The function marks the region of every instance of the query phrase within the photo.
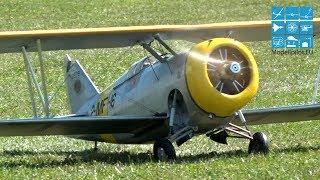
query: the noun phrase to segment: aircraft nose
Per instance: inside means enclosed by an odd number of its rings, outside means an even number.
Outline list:
[[[246,59],[239,50],[225,46],[223,46],[213,51],[210,55],[207,64],[207,71],[210,81],[215,88],[221,93],[232,95],[237,94],[243,91],[249,84],[251,76],[251,68],[248,63]]]
[[[243,43],[228,38],[218,38],[207,41],[205,41],[194,46],[187,57],[186,68],[186,77],[187,87],[193,100],[200,108],[209,113],[213,113],[217,116],[224,117],[228,116],[240,109],[250,101],[255,95],[257,93],[259,81],[259,76],[256,63],[252,54]]]

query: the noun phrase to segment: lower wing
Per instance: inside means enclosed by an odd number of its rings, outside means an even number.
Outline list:
[[[148,127],[152,127],[163,124],[168,117],[143,117],[121,116],[92,116],[78,117],[60,117],[45,119],[20,119],[4,120],[0,121],[0,136],[31,136],[54,135],[69,135],[92,134],[97,134],[120,133],[126,133],[139,130],[140,129],[144,129]]]
[[[285,107],[271,108],[261,109],[243,110],[243,114],[245,117],[249,125],[254,125],[265,124],[278,123],[293,122],[302,121],[315,120],[320,119],[320,104],[316,104],[312,105],[307,105],[291,106]],[[239,116],[236,116],[234,123],[239,124],[238,122],[241,122]]]
[[[0,136],[31,136],[54,135],[70,135],[93,134],[124,133],[142,130],[151,127],[160,126],[167,120],[167,116],[155,117],[145,117],[123,116],[85,116],[79,117],[75,116],[68,117],[58,117],[46,119],[22,119],[0,120]],[[243,113],[249,125],[253,125],[277,123],[291,122],[313,120],[320,119],[320,104],[316,104],[314,105],[306,105],[285,107],[261,109],[243,110]],[[241,122],[239,116],[236,116],[233,123],[238,124]]]

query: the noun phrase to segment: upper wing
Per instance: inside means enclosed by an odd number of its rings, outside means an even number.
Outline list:
[[[4,120],[0,121],[0,136],[30,136],[53,135],[69,135],[92,134],[97,134],[120,133],[128,133],[139,130],[154,126],[163,124],[167,117],[141,117],[119,116],[107,116],[103,117],[97,116],[93,116],[89,117],[65,117],[46,119],[30,119],[8,120]]]
[[[276,123],[293,122],[300,121],[315,120],[320,119],[320,104],[317,104],[313,105],[306,105],[294,106],[286,107],[272,108],[262,109],[244,110],[243,113],[246,119],[248,124],[251,125],[265,124]],[[240,120],[238,116],[237,116],[233,123],[239,124]]]
[[[192,41],[193,43],[218,37],[230,37],[240,41],[263,41],[270,40],[271,28],[271,21],[247,21],[245,22],[238,22],[218,23],[198,25],[169,25],[147,26],[119,27],[101,28],[54,30],[21,31],[0,32],[0,53],[17,52],[21,52],[21,47],[25,46],[28,51],[36,51],[36,40],[40,38],[43,51],[52,50],[80,49],[99,48],[110,48],[131,46],[135,45],[140,41],[150,41],[155,34],[159,34],[162,39],[167,40],[171,39]],[[318,35],[320,32],[320,18],[314,18],[314,34]]]

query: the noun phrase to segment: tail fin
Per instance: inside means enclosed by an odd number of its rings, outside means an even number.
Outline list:
[[[99,92],[99,91],[85,71],[78,61],[72,61],[69,55],[66,55],[65,60],[65,65],[66,69],[65,76],[67,91],[68,96],[71,110],[71,113],[76,114],[83,105],[91,98],[100,93]]]

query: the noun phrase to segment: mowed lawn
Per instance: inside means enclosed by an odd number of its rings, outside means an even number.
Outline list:
[[[98,152],[92,152],[93,143],[60,136],[52,137],[0,137],[0,179],[102,179],[109,178],[116,179],[120,178],[133,179],[209,179],[213,178],[236,179],[274,179],[301,179],[320,179],[320,138],[319,133],[320,121],[305,122],[256,126],[251,127],[252,131],[262,131],[267,134],[271,142],[271,152],[268,156],[247,154],[248,141],[230,139],[228,146],[215,143],[203,136],[196,137],[177,149],[178,159],[174,164],[153,162],[152,157],[152,145],[117,145],[100,143]],[[82,1],[65,1],[34,0],[24,1],[0,1],[0,31],[13,30],[20,30],[76,28],[164,24],[197,24],[230,21],[265,20],[270,19],[271,5],[312,5],[315,10],[315,16],[319,17],[320,5],[318,1],[292,1],[285,3],[277,1],[250,0],[246,1],[232,0],[219,0],[215,1],[203,0],[196,1],[168,0],[155,1],[147,0],[125,0],[113,1],[99,0],[86,2]],[[275,55],[271,53],[270,42],[263,42],[245,43],[252,51],[256,58],[260,72],[260,89],[258,95],[246,108],[268,107],[311,103],[314,81],[320,60],[319,41],[316,41],[316,47],[313,55]],[[141,47],[97,50],[79,50],[52,52],[45,52],[52,111],[55,115],[68,114],[68,108],[64,86],[63,70],[63,58],[65,54],[69,54],[80,61],[100,89],[104,89],[129,67],[131,63],[146,55]],[[1,118],[28,117],[32,114],[23,64],[22,54],[1,54],[0,59],[0,114]],[[190,48],[192,44],[183,42],[170,42],[174,49],[179,50]],[[31,55],[37,68],[36,54]]]

